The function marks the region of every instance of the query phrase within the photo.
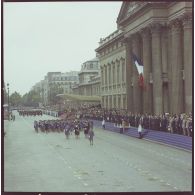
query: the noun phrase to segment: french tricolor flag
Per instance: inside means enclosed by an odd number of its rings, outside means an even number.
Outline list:
[[[132,55],[133,59],[133,61],[138,71],[139,75],[139,86],[143,88],[144,86],[143,71],[143,66],[144,68],[143,64],[139,58],[133,53]]]

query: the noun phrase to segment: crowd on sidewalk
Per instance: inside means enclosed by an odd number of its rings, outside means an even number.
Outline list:
[[[143,128],[146,129],[161,131],[179,134],[188,136],[192,136],[192,117],[191,113],[187,114],[185,113],[172,115],[168,113],[161,114],[161,115],[142,114],[134,114],[126,110],[108,109],[101,108],[101,106],[99,105],[81,105],[80,107],[74,108],[65,109],[64,113],[60,112],[61,116],[68,117],[74,116],[78,118],[78,117],[85,118],[93,120],[97,120],[114,123],[117,126],[124,125],[122,126],[134,127],[138,128],[140,121]]]

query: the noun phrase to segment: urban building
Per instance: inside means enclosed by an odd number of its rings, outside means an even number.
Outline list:
[[[49,104],[49,100],[50,92],[55,89],[55,91],[58,90],[62,92],[60,93],[67,93],[71,94],[72,92],[72,87],[77,81],[78,83],[78,71],[71,71],[69,72],[64,73],[58,72],[48,72],[47,74],[42,81],[38,82],[36,85],[32,87],[32,90],[39,92],[43,100],[44,105],[48,105]]]
[[[185,112],[188,113],[192,111],[192,21],[192,2],[140,2],[142,1],[129,2],[125,1],[122,4],[117,20],[117,30],[106,38],[100,40],[100,45],[96,50],[99,54],[99,60],[101,72],[101,83],[102,105],[107,108],[123,108],[135,113],[146,113],[161,114],[167,112],[173,114],[177,114]],[[138,80],[139,76],[135,64],[134,55],[142,62],[143,70],[144,85],[140,86]]]
[[[82,70],[78,73],[79,81],[79,82],[75,84],[72,88],[74,94],[81,95],[89,96],[98,95],[99,97],[100,93],[100,77],[99,60],[97,56],[95,59],[89,60],[82,64],[81,69]]]
[[[105,38],[100,40],[100,45],[98,49],[95,51],[99,53],[100,64],[101,80],[101,86],[102,106],[109,109],[114,108],[123,109],[127,109],[127,87],[128,83],[126,81],[126,68],[126,53],[124,43],[122,42],[124,38],[123,32],[121,30],[117,30]]]

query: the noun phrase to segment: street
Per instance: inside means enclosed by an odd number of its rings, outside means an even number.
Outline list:
[[[192,153],[156,143],[138,139],[101,129],[94,128],[95,137],[94,138],[94,145],[90,146],[89,140],[85,138],[82,131],[80,135],[80,139],[76,140],[74,135],[71,135],[69,140],[66,140],[64,133],[50,132],[47,134],[41,132],[35,133],[33,125],[34,120],[42,120],[54,118],[50,116],[22,117],[15,111],[16,121],[4,121],[6,135],[4,138],[4,191],[25,192],[142,192],[165,191],[192,191]]]

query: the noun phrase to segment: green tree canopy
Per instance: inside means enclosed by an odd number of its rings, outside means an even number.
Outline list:
[[[17,92],[16,91],[10,95],[9,101],[11,106],[16,106],[20,105],[22,100],[22,96]]]
[[[42,101],[41,98],[40,93],[36,91],[33,90],[31,91],[30,92],[23,95],[22,100],[22,104],[25,106],[38,106],[38,104]]]
[[[60,85],[56,84],[52,85],[51,85],[49,93],[49,99],[51,104],[56,104],[58,100],[59,99],[55,96],[58,94],[62,94],[63,93],[63,89]]]

